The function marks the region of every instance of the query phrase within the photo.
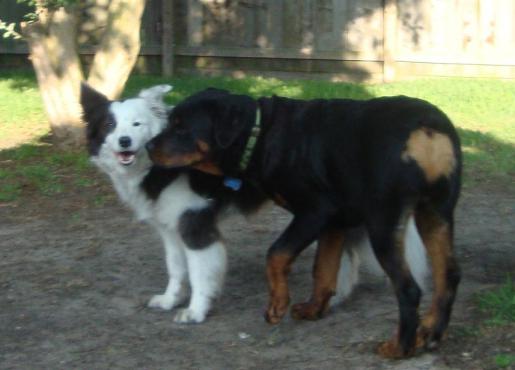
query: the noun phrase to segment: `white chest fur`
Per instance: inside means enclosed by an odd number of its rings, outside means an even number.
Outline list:
[[[156,200],[150,199],[141,187],[141,183],[147,174],[150,168],[150,163],[146,156],[138,158],[136,163],[129,167],[123,167],[117,163],[115,158],[107,161],[105,156],[101,156],[93,160],[96,165],[109,175],[116,190],[121,200],[130,207],[135,213],[137,220],[150,222],[169,229],[175,229],[181,216],[185,211],[193,209],[199,209],[208,205],[208,201],[194,192],[189,185],[187,175],[181,175],[172,182],[164,189]]]

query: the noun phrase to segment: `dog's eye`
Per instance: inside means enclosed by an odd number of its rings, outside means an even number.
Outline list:
[[[134,122],[133,125],[135,127],[139,126],[142,124],[139,122]]]

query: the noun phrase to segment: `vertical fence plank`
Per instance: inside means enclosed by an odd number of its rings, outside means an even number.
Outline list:
[[[383,31],[383,81],[388,82],[395,80],[395,65],[396,45],[397,23],[397,0],[384,0]]]
[[[174,12],[173,14],[174,6],[174,2],[171,0],[162,0],[162,53],[161,57],[162,67],[162,73],[165,77],[169,77],[173,75],[174,49],[174,39],[173,26]]]
[[[199,0],[187,0],[188,5],[187,16],[188,42],[189,46],[201,46],[203,39],[202,30],[202,26],[203,12],[202,5]]]

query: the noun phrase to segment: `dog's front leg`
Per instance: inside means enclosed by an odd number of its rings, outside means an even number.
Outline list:
[[[327,216],[324,212],[314,213],[296,215],[288,227],[268,251],[267,260],[267,276],[269,288],[269,302],[267,310],[265,314],[265,318],[268,323],[275,324],[279,322],[287,311],[289,303],[288,275],[292,264],[296,257],[310,244],[318,237],[326,222]]]
[[[163,241],[165,252],[165,258],[168,275],[168,283],[164,293],[153,296],[148,303],[148,306],[152,308],[159,308],[165,310],[169,310],[182,303],[186,297],[184,284],[186,279],[187,267],[186,258],[179,235],[173,231],[158,227],[158,230]]]

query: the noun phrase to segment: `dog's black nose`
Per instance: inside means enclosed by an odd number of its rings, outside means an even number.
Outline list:
[[[131,146],[131,142],[132,142],[131,138],[128,136],[123,136],[119,138],[119,145],[123,148],[127,148]]]

